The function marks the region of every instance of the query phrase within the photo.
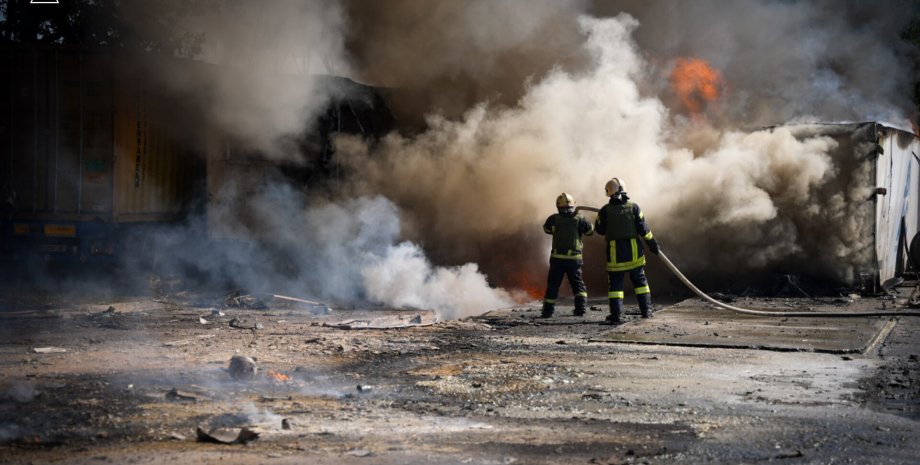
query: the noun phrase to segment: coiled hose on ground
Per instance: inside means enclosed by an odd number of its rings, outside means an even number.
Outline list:
[[[668,258],[663,252],[659,252],[658,256],[676,277],[680,279],[686,286],[701,298],[720,308],[741,314],[761,316],[780,317],[859,317],[882,316],[920,316],[920,311],[908,310],[897,311],[893,310],[849,312],[808,312],[796,311],[792,312],[756,310],[741,308],[721,302],[707,295],[686,278],[683,274]],[[576,211],[584,210],[598,212],[598,208],[579,206]]]

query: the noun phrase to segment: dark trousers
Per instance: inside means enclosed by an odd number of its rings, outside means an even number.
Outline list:
[[[582,264],[574,260],[551,259],[547,280],[547,286],[544,299],[544,304],[551,306],[555,304],[563,278],[567,276],[570,285],[575,298],[576,307],[584,306],[587,300],[587,291],[582,276]]]
[[[635,290],[639,306],[643,316],[649,316],[651,301],[650,291],[644,271],[642,266],[626,271],[608,272],[608,296],[611,313],[618,319],[621,313],[624,296],[625,277],[628,273]]]

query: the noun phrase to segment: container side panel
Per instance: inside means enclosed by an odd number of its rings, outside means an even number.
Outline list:
[[[13,161],[12,150],[14,128],[12,115],[14,87],[13,71],[16,67],[15,56],[11,50],[4,50],[0,59],[2,63],[0,71],[0,190],[3,212],[6,216],[11,214],[12,206],[12,172],[11,165]]]
[[[52,130],[54,125],[51,107],[54,85],[53,66],[49,54],[34,52],[35,63],[33,83],[36,89],[33,102],[35,117],[36,130],[33,135],[35,147],[33,163],[34,202],[33,206],[35,211],[47,211],[50,207],[52,198],[50,194],[51,190],[50,165],[50,156],[53,152]]]
[[[196,159],[194,139],[184,135],[190,129],[179,123],[181,119],[176,113],[177,106],[168,96],[155,92],[144,79],[131,74],[125,74],[116,78],[115,91],[115,187],[116,217],[120,221],[163,220],[177,219],[184,214],[192,193],[193,174],[201,163]]]
[[[37,210],[36,163],[39,149],[36,143],[38,128],[38,115],[36,111],[36,64],[36,56],[32,51],[23,50],[14,52],[14,65],[12,76],[14,83],[12,113],[13,125],[11,151],[11,188],[15,195],[15,211],[20,212],[33,212]]]
[[[61,52],[58,58],[58,123],[59,133],[57,143],[55,160],[56,176],[54,189],[56,193],[55,199],[54,213],[78,213],[80,201],[80,165],[83,149],[82,130],[83,124],[81,66],[79,52]]]
[[[82,133],[83,153],[79,168],[82,194],[80,198],[80,211],[90,215],[102,215],[106,217],[112,212],[112,161],[113,157],[112,126],[113,115],[112,104],[112,65],[110,55],[86,55],[83,59],[82,71],[83,83],[83,116]]]

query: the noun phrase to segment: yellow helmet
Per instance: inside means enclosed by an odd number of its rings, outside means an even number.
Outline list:
[[[618,178],[613,178],[607,182],[605,186],[605,191],[607,196],[610,197],[621,191],[625,191],[625,184]]]
[[[557,208],[574,207],[576,203],[574,198],[570,195],[566,193],[563,193],[558,196],[556,200],[556,204]]]

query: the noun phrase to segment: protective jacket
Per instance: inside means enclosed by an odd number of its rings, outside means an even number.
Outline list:
[[[557,213],[549,216],[543,226],[544,232],[553,235],[553,240],[551,254],[551,262],[555,259],[581,263],[583,258],[582,252],[583,248],[582,236],[592,235],[595,227],[582,216],[573,212],[569,213]]]
[[[606,251],[607,263],[607,272],[626,271],[645,265],[646,261],[643,247],[638,239],[643,238],[647,242],[653,240],[653,236],[638,205],[632,202],[625,195],[611,197],[609,203],[599,211],[595,222],[595,228],[598,233],[605,235],[607,243]]]

